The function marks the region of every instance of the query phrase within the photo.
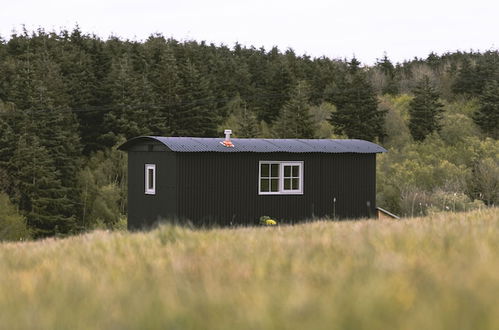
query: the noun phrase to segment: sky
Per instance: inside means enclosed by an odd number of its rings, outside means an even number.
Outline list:
[[[486,50],[499,48],[499,0],[420,0],[416,1],[394,0],[360,0],[356,1],[318,0],[287,1],[283,0],[212,0],[208,1],[196,0],[138,0],[3,0],[0,9],[0,36],[7,40],[13,31],[21,32],[23,23],[29,31],[40,28],[50,31],[72,30],[77,24],[84,33],[93,33],[105,39],[111,35],[133,40],[143,40],[153,33],[159,33],[180,40],[200,40],[232,46],[238,41],[241,45],[270,48],[277,45],[282,51],[291,48],[299,55],[307,54],[312,57],[349,58],[355,55],[363,64],[372,64],[385,53],[394,63],[418,57],[426,58],[431,51],[440,54],[450,51]]]

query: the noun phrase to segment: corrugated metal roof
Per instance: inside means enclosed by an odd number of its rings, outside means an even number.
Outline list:
[[[175,152],[251,152],[266,153],[277,152],[300,153],[380,153],[388,151],[380,146],[374,143],[362,140],[352,139],[245,139],[233,138],[231,140],[235,147],[227,147],[221,144],[224,138],[210,138],[176,137],[141,136],[129,140],[119,147],[120,150],[127,150],[130,146],[143,140],[155,140],[163,144],[171,150]]]

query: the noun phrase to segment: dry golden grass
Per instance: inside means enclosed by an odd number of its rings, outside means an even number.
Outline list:
[[[372,221],[319,222],[294,226],[205,230],[192,230],[171,226],[165,226],[148,233],[97,232],[75,237],[23,243],[4,243],[0,245],[0,329],[321,329],[499,329],[499,221],[498,208],[468,213],[444,214],[426,218],[397,221]]]

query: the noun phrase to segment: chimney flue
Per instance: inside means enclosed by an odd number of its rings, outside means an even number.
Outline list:
[[[232,130],[228,129],[224,130],[225,136],[225,140],[223,142],[219,142],[226,147],[234,147],[233,143],[231,142],[230,137],[232,133]]]
[[[232,134],[232,130],[228,129],[227,128],[224,132],[225,136],[225,141],[230,141],[230,135]]]

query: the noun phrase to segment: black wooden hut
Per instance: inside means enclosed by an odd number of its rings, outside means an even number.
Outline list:
[[[206,225],[215,224],[220,226],[257,224],[260,217],[266,215],[283,222],[291,222],[320,217],[343,218],[376,217],[376,154],[387,151],[376,144],[361,140],[303,139],[240,139],[173,137],[142,136],[131,139],[118,148],[128,152],[128,229],[137,229],[150,226],[162,219],[188,220],[195,225]]]

